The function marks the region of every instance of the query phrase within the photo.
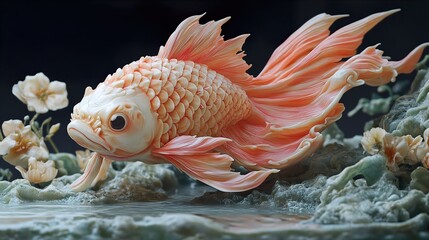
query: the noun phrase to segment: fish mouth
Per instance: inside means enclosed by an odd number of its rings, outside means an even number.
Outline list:
[[[81,146],[96,152],[103,153],[111,153],[111,148],[99,135],[95,133],[93,129],[84,122],[79,120],[72,120],[67,127],[67,131],[70,137],[77,143]]]
[[[119,153],[116,151],[112,155],[111,153],[109,154],[104,153],[100,154],[102,156],[109,159],[117,161],[133,161],[140,160],[139,157],[144,154],[150,154],[149,147],[148,145],[148,147],[141,151],[136,153],[127,153],[125,152]]]

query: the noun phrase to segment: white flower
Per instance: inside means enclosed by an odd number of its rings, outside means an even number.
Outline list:
[[[29,182],[34,183],[41,183],[48,182],[52,180],[56,177],[58,171],[55,167],[54,161],[50,160],[46,162],[41,161],[37,161],[35,157],[31,157],[28,161],[29,166],[27,171],[23,168],[21,166],[17,166],[16,169],[21,173],[22,177],[28,180]]]
[[[421,160],[422,163],[425,168],[429,168],[429,128],[425,130],[423,135],[424,137],[424,142],[417,148],[416,153],[416,158]]]
[[[27,168],[28,164],[28,158],[33,157],[39,160],[43,160],[48,159],[49,153],[43,139],[38,138],[29,125],[25,126],[20,120],[11,120],[3,122],[2,127],[3,132],[5,137],[0,143],[0,155],[3,155],[3,159],[9,163],[15,166],[19,166]]]
[[[94,153],[87,149],[84,151],[79,150],[75,152],[78,163],[81,170],[83,172],[85,169],[89,159],[91,158]]]
[[[12,93],[24,103],[27,105],[29,111],[34,111],[38,113],[45,113],[49,110],[56,110],[64,108],[68,106],[67,92],[65,83],[57,81],[49,82],[49,78],[42,73],[38,73],[33,76],[26,76],[25,81],[20,81],[12,87]]]
[[[385,134],[383,141],[383,149],[384,153],[388,160],[388,167],[393,170],[397,170],[400,164],[415,164],[419,162],[416,156],[416,152],[417,148],[421,145],[423,139],[420,135],[414,138],[410,135],[403,136],[397,137],[390,134]]]
[[[365,132],[362,139],[361,138],[361,143],[366,152],[367,152],[372,155],[376,154],[377,153],[382,149],[383,143],[383,139],[386,133],[385,129],[379,128],[373,128],[368,131]]]

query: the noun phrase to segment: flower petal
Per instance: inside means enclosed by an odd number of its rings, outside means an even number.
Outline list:
[[[26,99],[24,97],[20,87],[19,88],[19,83],[23,83],[21,81],[17,84],[13,85],[12,92],[17,98],[25,104],[27,103]]]
[[[60,109],[64,108],[68,106],[68,103],[67,94],[51,94],[50,96],[49,94],[46,100],[46,104],[49,109],[54,111]]]
[[[49,153],[47,149],[45,148],[46,146],[43,142],[43,146],[34,146],[29,149],[26,156],[33,157],[38,160],[45,160],[49,158]]]
[[[21,90],[24,96],[24,98],[30,98],[35,97],[37,98],[40,93],[43,92],[47,91],[49,85],[49,81],[45,75],[46,78],[39,76],[38,77],[36,73],[36,76],[27,76],[24,82],[20,82],[17,84],[22,85]]]
[[[2,128],[3,132],[5,136],[7,136],[23,129],[24,127],[24,125],[22,121],[20,120],[9,120],[4,122],[3,121]]]
[[[63,94],[67,95],[66,84],[64,82],[56,81],[52,81],[49,85],[48,90],[48,94],[54,94],[52,93],[59,94]]]
[[[38,98],[31,98],[27,99],[27,106],[29,111],[34,111],[38,113],[45,113],[49,110],[45,102]]]
[[[40,89],[47,89],[49,85],[49,78],[42,72],[40,72],[33,76],[26,76],[24,82],[27,81],[28,83],[32,83],[36,85]]]
[[[11,137],[5,137],[0,143],[0,155],[5,155],[9,153],[10,149],[16,145],[18,143]]]
[[[55,167],[55,163],[51,160],[50,160],[46,162],[38,161],[34,158],[32,156],[29,160],[29,169],[26,174],[28,180],[32,183],[39,183],[48,182],[55,178],[58,172],[58,171]]]

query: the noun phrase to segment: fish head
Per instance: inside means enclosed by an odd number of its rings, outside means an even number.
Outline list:
[[[81,102],[74,106],[73,112],[71,116],[71,121],[68,125],[67,130],[70,137],[81,146],[97,153],[112,160],[138,160],[136,158],[149,150],[156,135],[156,116],[152,110],[148,97],[138,88],[123,88],[113,87],[104,83],[100,83],[95,90],[87,87],[85,94]]]

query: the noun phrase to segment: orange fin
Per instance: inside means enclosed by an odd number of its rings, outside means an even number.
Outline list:
[[[313,100],[317,95],[320,90],[320,87],[342,64],[341,60],[352,56],[356,54],[356,50],[362,42],[364,35],[374,26],[388,16],[400,10],[391,10],[384,12],[376,13],[358,21],[352,23],[341,28],[330,35],[328,29],[334,20],[342,16],[334,16],[322,18],[317,16],[308,21],[280,46],[274,53],[259,76],[250,81],[246,91],[251,98],[262,98],[263,101],[272,101],[265,96],[270,95],[284,95],[298,100],[292,100],[292,104],[306,104],[311,99],[305,99],[306,95]],[[275,99],[275,105],[282,101],[290,101],[280,96]],[[285,44],[291,47],[281,47]]]
[[[219,190],[226,192],[237,192],[249,190],[258,186],[272,173],[279,172],[275,169],[254,171],[242,176],[239,172],[232,172],[230,166],[234,159],[228,155],[209,151],[224,144],[230,140],[226,138],[216,137],[217,138],[209,137],[180,136],[175,138],[162,147],[153,151],[153,153],[162,157],[168,160],[178,168],[186,173],[190,176]]]
[[[96,153],[88,160],[88,163],[83,174],[70,185],[71,189],[76,192],[80,192],[94,186],[98,182],[106,179],[109,167],[112,161],[108,159],[102,157]]]
[[[245,34],[229,40],[225,41],[221,35],[221,26],[230,19],[229,17],[216,21],[211,21],[202,25],[198,22],[203,15],[197,16],[192,16],[184,20],[177,28],[169,38],[165,45],[159,49],[158,57],[188,61],[192,61],[196,63],[207,65],[212,70],[223,75],[232,81],[245,81],[251,77],[245,72],[251,67],[242,58],[246,55],[242,51],[242,46],[249,35]]]
[[[386,17],[398,11],[398,9],[374,14],[345,26],[329,35],[329,27],[334,21],[342,16],[330,16],[326,14],[318,15],[306,23],[275,51],[262,72],[255,78],[242,87],[246,92],[253,104],[254,108],[253,115],[248,119],[243,120],[223,131],[221,135],[233,140],[220,147],[221,150],[233,156],[235,160],[249,169],[270,168],[283,168],[302,160],[316,151],[323,141],[321,133],[326,127],[340,118],[345,107],[339,102],[341,98],[349,89],[364,84],[372,86],[379,86],[393,81],[398,74],[412,71],[428,43],[419,46],[403,59],[396,62],[390,61],[382,56],[382,51],[373,46],[368,48],[356,55],[356,50],[362,42],[363,37],[369,30]]]
[[[269,74],[278,74],[287,71],[291,67],[298,64],[300,60],[313,50],[318,44],[328,37],[330,33],[329,28],[335,21],[349,15],[331,15],[322,13],[309,20],[282,43],[272,54],[268,62],[259,75],[261,76]]]

